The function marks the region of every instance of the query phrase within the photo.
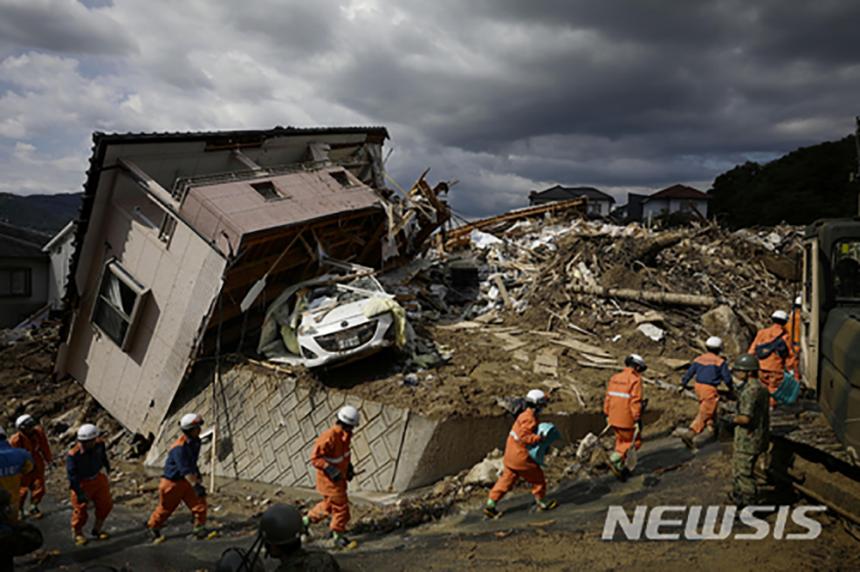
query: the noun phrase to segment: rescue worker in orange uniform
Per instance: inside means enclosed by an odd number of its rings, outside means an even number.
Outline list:
[[[92,504],[95,509],[95,520],[91,534],[95,539],[102,540],[109,538],[108,534],[103,530],[104,523],[113,506],[108,477],[111,470],[104,443],[99,437],[99,430],[94,424],[82,424],[77,432],[77,443],[69,452],[66,459],[67,474],[70,487],[70,496],[73,509],[71,520],[72,533],[76,544],[82,546],[88,542],[82,531],[88,519],[88,506]]]
[[[793,372],[796,379],[800,379],[800,372],[799,368],[801,345],[801,312],[802,300],[801,296],[797,296],[793,305],[786,328],[792,349],[795,356],[795,367]]]
[[[35,469],[31,455],[26,450],[14,447],[8,442],[5,429],[0,426],[0,490],[7,491],[10,501],[8,519],[14,523],[18,520],[19,497],[22,480]]]
[[[767,328],[760,329],[749,347],[748,353],[757,356],[760,365],[759,378],[772,394],[777,389],[783,380],[785,371],[796,371],[797,361],[789,335],[785,328],[788,318],[787,312],[778,309],[771,316],[773,324]],[[771,407],[775,407],[776,401],[771,397]]]
[[[347,494],[348,483],[355,475],[354,468],[350,458],[350,443],[353,431],[359,424],[359,411],[354,407],[346,404],[338,411],[335,424],[319,436],[315,442],[310,461],[317,471],[316,490],[323,496],[323,500],[313,507],[303,519],[305,530],[312,523],[320,522],[330,516],[330,528],[332,541],[337,548],[354,548],[358,544],[344,536],[350,517],[349,502]]]
[[[20,491],[20,508],[22,518],[24,514],[24,506],[28,492],[30,493],[30,507],[29,514],[35,518],[41,518],[42,514],[38,506],[46,493],[45,480],[46,467],[53,463],[53,456],[47,439],[43,430],[32,416],[25,414],[16,419],[16,426],[17,432],[10,438],[9,443],[14,447],[23,449],[29,452],[33,459],[34,465],[34,470],[22,479]]]
[[[532,485],[532,492],[538,510],[551,510],[557,506],[557,500],[546,501],[546,482],[543,470],[529,454],[528,447],[539,443],[543,438],[538,432],[538,416],[548,402],[543,391],[535,389],[528,391],[525,401],[526,407],[517,417],[507,438],[503,461],[503,470],[502,474],[491,490],[483,512],[489,518],[496,518],[501,514],[495,506],[515,485],[521,479]]]
[[[191,511],[194,520],[192,535],[198,538],[203,538],[207,535],[205,527],[207,515],[206,491],[198,465],[201,443],[200,435],[204,421],[197,413],[186,413],[180,420],[180,427],[182,434],[173,444],[168,453],[163,473],[159,483],[159,501],[147,523],[154,544],[161,544],[165,539],[161,530],[180,503],[184,503]]]
[[[615,450],[610,456],[610,468],[616,476],[622,477],[624,473],[624,461],[631,446],[638,450],[641,446],[641,422],[643,391],[641,374],[647,369],[646,363],[642,357],[636,354],[631,354],[624,360],[625,368],[610,378],[604,404],[604,412],[607,417],[608,424],[613,428],[615,435]]]
[[[694,359],[691,365],[682,378],[679,392],[686,390],[690,380],[695,380],[695,392],[699,402],[699,410],[689,429],[682,429],[676,432],[689,447],[693,446],[693,437],[702,433],[707,429],[712,432],[716,413],[719,401],[719,394],[717,389],[721,383],[725,383],[729,390],[733,390],[732,378],[727,361],[721,354],[723,347],[723,342],[720,337],[712,336],[705,341],[705,346],[708,351]]]

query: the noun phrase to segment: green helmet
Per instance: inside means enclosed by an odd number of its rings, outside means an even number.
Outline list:
[[[298,540],[303,528],[301,515],[295,507],[284,504],[275,504],[266,510],[261,519],[259,526],[260,533],[266,542],[271,545],[277,546],[287,544]]]
[[[759,371],[759,362],[755,355],[748,354],[740,354],[735,360],[732,369],[738,371]]]

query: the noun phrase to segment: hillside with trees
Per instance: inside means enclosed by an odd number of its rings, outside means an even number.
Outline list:
[[[54,234],[64,227],[67,223],[77,217],[82,198],[82,193],[68,193],[49,195],[19,195],[8,193],[0,193],[0,222],[5,222],[17,226]]]
[[[853,216],[857,214],[860,183],[851,176],[857,171],[857,154],[854,135],[840,140],[797,149],[780,158],[768,163],[747,162],[719,175],[709,193],[712,197],[711,209],[722,222],[733,227],[760,225],[774,225],[783,221],[793,224],[808,224],[820,218]]]

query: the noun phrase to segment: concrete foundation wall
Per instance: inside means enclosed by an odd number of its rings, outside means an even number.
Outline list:
[[[212,368],[198,369],[179,392],[147,458],[148,466],[161,466],[170,445],[179,435],[179,417],[191,410],[204,416],[207,430],[217,424],[215,473],[220,476],[259,481],[293,487],[313,487],[316,474],[309,461],[315,438],[333,423],[337,410],[347,402],[360,410],[362,421],[352,440],[352,458],[358,475],[350,486],[356,491],[399,492],[430,484],[443,477],[471,467],[495,448],[503,448],[512,423],[510,416],[432,419],[403,408],[355,398],[346,393],[318,386],[313,391],[290,376],[247,364],[225,371],[213,394],[214,372]],[[602,414],[548,415],[547,420],[556,424],[566,439],[577,439],[589,431],[599,431],[603,426]],[[200,469],[207,474],[210,470],[211,446],[205,446],[201,454]],[[213,403],[217,403],[217,414],[213,414]]]

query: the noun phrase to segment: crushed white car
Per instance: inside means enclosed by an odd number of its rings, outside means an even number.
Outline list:
[[[365,357],[387,347],[394,346],[402,347],[405,343],[405,311],[372,275],[372,269],[328,261],[328,264],[340,270],[358,271],[348,275],[328,274],[290,286],[270,305],[263,323],[258,349],[269,361],[304,366],[312,368],[346,362]]]

